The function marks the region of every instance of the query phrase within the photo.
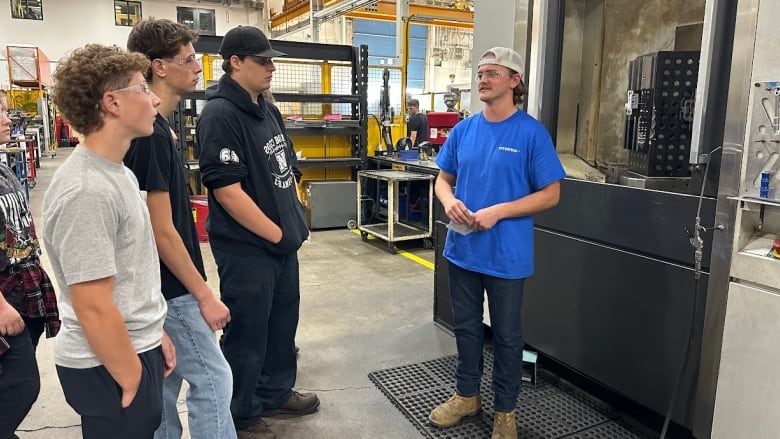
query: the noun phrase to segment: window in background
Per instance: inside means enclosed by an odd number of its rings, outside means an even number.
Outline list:
[[[20,19],[43,20],[42,0],[11,0],[11,12],[12,18]]]
[[[216,35],[216,23],[215,10],[211,9],[194,8],[186,7],[177,7],[177,21],[195,30],[201,35]]]
[[[120,26],[133,26],[142,19],[142,7],[140,1],[132,1],[114,0],[115,16],[115,25]]]

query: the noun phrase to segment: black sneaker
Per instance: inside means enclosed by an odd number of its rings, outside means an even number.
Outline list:
[[[277,409],[264,413],[262,417],[279,416],[301,416],[311,414],[317,411],[320,404],[320,401],[315,393],[304,393],[296,391],[292,391],[291,395],[285,403]]]

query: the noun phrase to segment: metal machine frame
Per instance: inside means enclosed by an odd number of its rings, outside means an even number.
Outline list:
[[[694,196],[567,179],[562,187],[561,205],[537,217],[537,273],[527,284],[524,326],[528,342],[546,354],[659,414],[666,411],[675,378],[682,362],[691,317],[701,329],[707,292],[701,285],[697,292],[698,299],[694,302],[694,261],[686,230],[693,231],[698,198]],[[681,382],[672,419],[685,427],[692,428],[696,410],[692,402],[699,363],[699,351],[708,340],[702,340],[700,329],[692,340],[695,354]],[[562,8],[558,8],[558,15],[546,17],[546,34],[552,42],[562,31]],[[714,220],[715,200],[706,199],[701,222],[711,225]],[[552,45],[557,51],[544,50],[546,65],[551,57],[561,63],[562,51],[556,43]],[[539,112],[540,121],[555,132],[556,120],[547,118],[552,111]],[[537,74],[544,82],[544,91],[555,87],[547,82],[560,82],[541,74]],[[562,264],[575,272],[576,276],[557,276]],[[712,234],[705,234],[705,249],[711,248]],[[710,257],[706,252],[704,266],[706,280]]]
[[[528,343],[548,357],[563,364],[660,415],[666,412],[676,376],[682,364],[692,318],[694,327],[688,366],[681,380],[672,419],[699,437],[711,437],[734,236],[736,202],[728,198],[739,193],[741,150],[745,133],[747,101],[751,75],[759,0],[707,0],[694,121],[691,163],[711,168],[707,173],[695,172],[690,187],[698,195],[704,177],[708,180],[700,214],[700,224],[696,222],[699,196],[570,179],[563,181],[560,206],[536,217],[536,274],[526,284],[524,315],[524,335]],[[563,25],[563,1],[533,8],[534,41],[525,42],[529,64],[529,109],[551,133],[556,133],[558,74],[563,57],[559,41]],[[695,284],[696,264],[690,240],[698,224],[710,227],[718,224],[724,230],[704,231],[703,282]],[[712,153],[723,144],[723,153]],[[559,276],[563,268],[568,276]]]
[[[758,425],[748,427],[747,420],[715,423],[717,393],[743,385],[724,381],[736,379],[731,371],[741,361],[723,351],[744,335],[738,322],[726,320],[729,298],[740,297],[744,309],[755,311],[777,292],[776,276],[761,275],[763,287],[746,297],[744,285],[755,285],[755,280],[739,281],[746,274],[735,258],[735,245],[742,246],[754,231],[755,212],[734,200],[746,191],[744,183],[757,168],[745,163],[750,95],[756,81],[779,80],[776,51],[767,33],[779,6],[757,0],[707,0],[694,124],[691,163],[710,166],[708,174],[696,173],[691,186],[698,189],[707,178],[700,224],[718,228],[705,236],[704,267],[706,286],[698,289],[698,308],[690,312],[692,294],[692,249],[685,249],[679,226],[693,222],[695,197],[572,180],[565,181],[561,206],[538,217],[537,232],[538,274],[527,284],[526,331],[529,342],[541,351],[662,415],[669,402],[671,379],[678,371],[691,316],[695,322],[689,366],[682,379],[672,419],[701,438],[735,434],[735,422],[743,434],[756,437],[777,427],[776,422],[756,414]],[[719,406],[750,405],[773,407],[777,401],[748,396],[738,401],[719,399]],[[760,362],[751,381],[766,379],[775,356]],[[665,244],[642,242],[648,233],[667,236]],[[558,17],[547,17],[547,33],[555,33]],[[555,275],[563,264],[570,273],[565,279]],[[561,53],[545,51],[547,56],[561,60]],[[542,112],[538,114],[547,127],[553,125]],[[773,208],[771,221],[777,227],[777,208]],[[632,319],[639,316],[645,320],[639,325]],[[763,21],[764,39],[758,35]],[[744,338],[741,344],[755,342]],[[669,244],[678,248],[661,248]]]

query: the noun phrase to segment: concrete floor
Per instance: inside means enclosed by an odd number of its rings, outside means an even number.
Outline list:
[[[301,315],[296,342],[300,348],[297,389],[317,392],[321,400],[320,410],[315,414],[295,419],[269,419],[268,423],[279,438],[413,438],[422,436],[367,378],[368,372],[451,355],[456,352],[454,338],[433,324],[433,270],[403,255],[389,255],[384,242],[375,240],[364,243],[357,234],[345,229],[313,232],[311,241],[304,244],[299,252],[301,283]],[[41,394],[17,433],[21,439],[81,438],[79,417],[67,404],[60,388],[53,362],[54,339],[43,339],[37,352],[42,384]],[[56,157],[42,159],[35,188],[30,191],[30,205],[40,233],[43,229],[41,217],[43,196],[53,173],[73,149],[65,148],[57,151]],[[210,285],[218,293],[218,276],[208,244],[201,244]],[[421,241],[398,246],[429,262],[433,260],[433,250],[423,250]],[[180,400],[180,414],[186,426],[187,407]],[[48,260],[44,252],[43,262],[48,268]]]

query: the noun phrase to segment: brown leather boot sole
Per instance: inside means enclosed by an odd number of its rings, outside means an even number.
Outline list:
[[[453,423],[447,424],[440,424],[434,421],[428,417],[428,420],[431,425],[440,428],[449,428],[460,424],[465,421],[478,417],[481,413],[481,409],[475,413],[465,415],[457,421]]]

